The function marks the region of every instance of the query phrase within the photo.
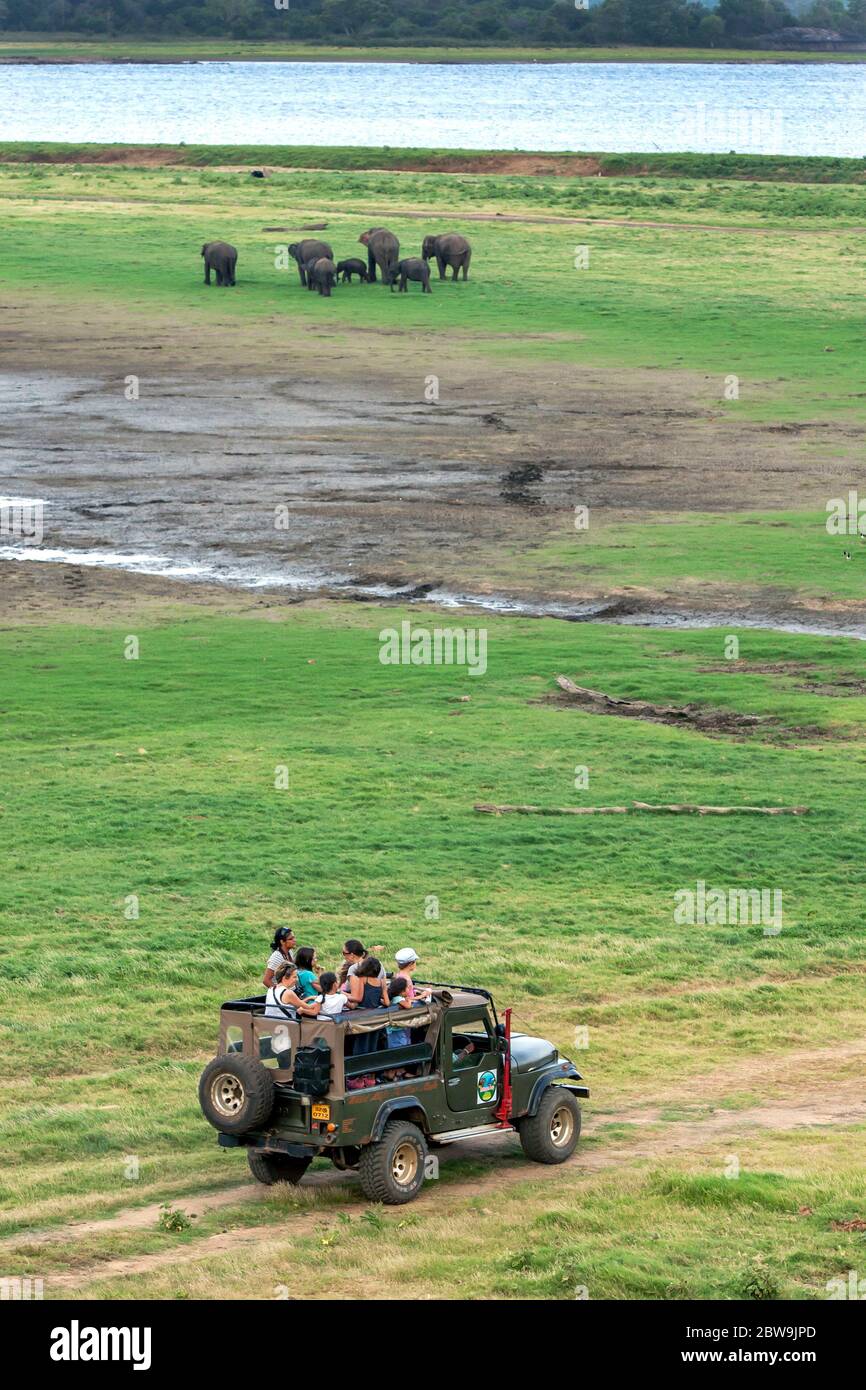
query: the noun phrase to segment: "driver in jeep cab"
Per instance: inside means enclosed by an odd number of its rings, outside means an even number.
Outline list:
[[[456,1051],[452,1049],[452,1066],[459,1067],[466,1065],[472,1065],[470,1058],[470,1054],[474,1053],[476,1049],[474,1043],[470,1041],[461,1049]]]

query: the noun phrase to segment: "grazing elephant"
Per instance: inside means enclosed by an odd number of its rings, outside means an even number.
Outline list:
[[[385,228],[371,228],[359,236],[359,242],[366,246],[368,258],[368,281],[376,282],[376,266],[381,266],[383,283],[387,284],[391,283],[399,254],[399,239]]]
[[[390,284],[392,293],[397,279],[399,277],[399,293],[407,292],[407,280],[419,281],[422,286],[422,293],[431,293],[430,284],[430,270],[426,261],[419,258],[408,258],[397,262]]]
[[[216,274],[216,282],[218,286],[232,286],[236,285],[235,272],[238,253],[235,247],[225,242],[211,242],[203,245],[200,254],[204,258],[205,276],[205,283],[209,285],[212,269]]]
[[[318,289],[319,294],[330,298],[332,288],[336,282],[336,267],[332,259],[327,257],[309,259],[304,268],[306,273],[308,290]]]
[[[299,243],[289,244],[288,251],[298,264],[301,286],[306,285],[305,266],[311,260],[322,258],[332,259],[333,251],[329,244],[313,239],[305,239]]]
[[[422,255],[426,262],[435,256],[438,266],[440,280],[445,279],[447,266],[453,267],[453,279],[456,280],[462,267],[464,282],[468,277],[468,270],[472,253],[469,241],[461,235],[453,233],[436,236],[429,235],[424,237],[422,247]]]
[[[356,258],[351,258],[337,263],[336,268],[336,272],[338,277],[342,274],[342,283],[351,283],[351,278],[353,274],[357,274],[361,282],[366,282],[368,278],[367,268],[363,260]]]

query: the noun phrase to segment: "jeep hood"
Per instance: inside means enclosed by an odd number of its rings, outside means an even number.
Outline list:
[[[559,1060],[557,1050],[549,1041],[522,1034],[514,1034],[511,1039],[512,1070],[522,1073],[534,1071]]]

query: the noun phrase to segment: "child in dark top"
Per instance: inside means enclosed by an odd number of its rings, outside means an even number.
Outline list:
[[[409,981],[404,977],[395,975],[390,982],[388,988],[391,1006],[397,1005],[401,1009],[411,1010],[415,1001],[410,998],[409,989]],[[392,1022],[386,1029],[387,1048],[410,1046],[412,1041],[411,1029]],[[385,1075],[387,1080],[399,1080],[414,1074],[415,1068],[408,1069],[404,1067],[387,1071]]]
[[[388,990],[391,1005],[397,1005],[402,1009],[410,1009],[414,1006],[408,994],[408,980],[402,976],[396,976],[391,980]],[[387,1047],[399,1047],[411,1045],[411,1031],[408,1026],[404,1027],[398,1023],[387,1026]]]

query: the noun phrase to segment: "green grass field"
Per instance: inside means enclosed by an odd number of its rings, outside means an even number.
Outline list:
[[[221,169],[141,169],[0,164],[0,229],[4,242],[0,285],[64,301],[114,305],[120,311],[165,310],[209,321],[227,313],[247,322],[290,311],[291,327],[323,319],[347,331],[409,324],[489,354],[561,363],[684,369],[707,376],[707,400],[718,401],[724,376],[734,372],[744,379],[739,401],[725,408],[747,418],[861,416],[864,278],[858,228],[866,217],[866,190],[859,184],[823,185],[707,179],[573,178],[307,170],[286,171],[256,182],[244,172]],[[275,272],[276,248],[301,235],[289,229],[324,215],[338,256],[356,255],[358,232],[384,214],[405,245],[419,247],[426,225],[400,213],[429,211],[432,225],[448,220],[469,212],[489,215],[473,232],[475,251],[471,305],[448,286],[428,299],[382,295],[336,296],[325,306],[312,296],[293,294],[292,272]],[[239,246],[241,283],[230,299],[206,293],[200,282],[200,245],[219,236]],[[580,247],[588,248],[589,268],[573,268]],[[57,244],[75,246],[74,257],[56,255]],[[525,221],[495,223],[499,212]],[[604,225],[607,218],[649,225]]]
[[[708,1104],[738,1113],[778,1092],[773,1066],[802,1051],[797,1096],[814,1067],[843,1066],[839,1042],[863,1037],[865,1017],[858,890],[863,881],[865,699],[804,695],[793,675],[701,674],[721,657],[721,633],[664,634],[500,620],[490,623],[488,674],[381,666],[377,632],[404,614],[353,608],[295,613],[282,624],[203,617],[145,624],[138,661],[123,659],[126,628],[18,628],[1,634],[0,690],[7,772],[2,814],[9,864],[3,913],[2,1033],[8,1073],[19,1078],[3,1128],[15,1158],[4,1168],[5,1235],[20,1231],[26,1271],[47,1276],[68,1266],[68,1248],[27,1247],[26,1227],[101,1216],[139,1201],[172,1200],[242,1178],[243,1161],[220,1151],[196,1109],[195,1076],[212,1049],[219,999],[256,986],[273,927],[286,919],[330,961],[348,933],[395,948],[411,940],[434,977],[477,981],[585,1065],[598,1126],[585,1151],[602,1163],[612,1143],[625,1152],[613,1171],[572,1168],[553,1187],[516,1159],[482,1165],[469,1195],[460,1163],[409,1217],[432,1252],[414,1267],[409,1287],[448,1293],[456,1271],[481,1295],[568,1296],[569,1280],[601,1296],[730,1297],[759,1256],[786,1297],[813,1296],[839,1263],[856,1268],[860,1237],[831,1234],[829,1222],[862,1212],[864,1188],[853,1135],[821,1131],[795,1144],[790,1135],[707,1136],[697,1158],[663,1162],[665,1121],[700,1120]],[[775,718],[784,741],[736,741],[561,709],[543,702],[559,669],[594,687],[666,701],[699,701]],[[484,818],[472,812],[476,798],[548,805],[647,801],[810,804],[807,818]],[[320,1252],[301,1280],[309,1290],[346,1287],[375,1232],[353,1208],[341,1229],[341,1190],[297,1199],[308,1220],[299,1250]],[[682,927],[673,922],[674,892],[697,882],[781,890],[785,928],[768,938],[760,926]],[[752,634],[742,644],[749,663],[814,662],[825,682],[863,669],[857,644]],[[92,1233],[75,1258],[80,1267],[126,1255],[192,1248],[213,1229],[213,1216],[185,1232]],[[159,1270],[110,1292],[212,1294],[221,1265]],[[648,1171],[629,1155],[632,1118],[656,1103],[662,1112],[646,1131],[662,1145]],[[449,1251],[447,1228],[471,1215],[479,1227],[468,1243]],[[267,1219],[260,1206],[241,1203],[230,1224],[238,1233]],[[729,1153],[742,1155],[742,1180],[724,1178]],[[576,1026],[589,1026],[589,1051],[573,1054]],[[589,767],[589,789],[574,791],[575,765]],[[275,767],[289,766],[289,790],[274,789]],[[382,1288],[400,1296],[400,1260]],[[222,1293],[243,1290],[244,1273],[233,1270]],[[514,1251],[510,1263],[492,1258],[492,1241]],[[129,1155],[141,1156],[137,1184],[127,1178]],[[439,899],[439,920],[424,919],[430,894]],[[382,1215],[383,1239],[402,1215]],[[125,920],[134,893],[140,916]],[[808,746],[792,731],[809,724]]]
[[[532,551],[533,572],[557,580],[565,570],[601,581],[606,578],[622,586],[648,586],[657,591],[671,590],[683,583],[709,590],[714,586],[771,587],[781,593],[822,600],[832,597],[861,602],[866,590],[866,555],[853,551],[851,563],[842,563],[842,551],[857,545],[856,539],[828,534],[826,514],[773,512],[771,519],[765,514],[737,514],[730,516],[683,514],[634,523],[611,522],[590,526],[584,534],[565,534]],[[511,576],[526,564],[517,556]]]
[[[8,612],[0,628],[0,717],[5,751],[0,816],[7,866],[0,905],[0,1030],[8,1077],[0,1120],[7,1160],[0,1181],[0,1232],[6,1273],[45,1278],[45,1297],[278,1298],[484,1298],[824,1299],[828,1280],[863,1270],[862,1062],[866,1051],[863,927],[866,678],[861,642],[745,629],[666,631],[321,602],[267,607],[232,599],[208,612],[181,587],[157,604]],[[5,348],[4,369],[72,322],[92,338],[106,323],[199,361],[190,334],[217,332],[249,349],[256,333],[277,333],[287,352],[315,340],[361,355],[378,336],[398,354],[411,339],[490,370],[620,373],[626,397],[641,373],[661,371],[659,394],[685,390],[734,429],[782,423],[826,430],[813,457],[834,463],[840,495],[856,480],[862,436],[862,184],[737,180],[733,171],[598,179],[299,168],[258,183],[231,168],[115,168],[0,163],[0,291],[30,330]],[[257,987],[274,927],[289,921],[329,964],[350,934],[387,951],[414,944],[429,977],[484,984],[524,1029],[551,1037],[584,1070],[593,1091],[578,1159],[556,1171],[528,1165],[514,1148],[454,1158],[407,1211],[364,1207],[350,1179],[251,1196],[243,1157],[220,1150],[197,1108],[196,1079],[215,1046],[219,1002]],[[791,500],[784,508],[668,511],[551,534],[544,543],[469,556],[467,575],[562,584],[566,575],[643,591],[741,586],[862,611],[864,546],[845,565],[819,511]],[[358,231],[382,215],[413,246],[427,226],[409,212],[428,212],[433,226],[476,212],[472,280],[401,298],[366,286],[321,301],[274,267],[275,227],[323,218],[339,255],[356,254]],[[378,632],[408,616],[417,624],[486,627],[488,672],[381,665]],[[615,695],[760,717],[736,736],[590,713],[551,700],[556,673]],[[781,892],[783,930],[767,936],[761,924],[684,925],[674,920],[675,893],[699,884]],[[475,801],[554,807],[669,802],[810,807],[806,816],[482,816]],[[240,246],[239,285],[229,294],[201,285],[200,243],[218,235]],[[740,400],[720,399],[726,374],[741,376]],[[188,1218],[172,1231],[159,1213],[166,1203]],[[574,269],[575,246],[586,244],[590,269]],[[740,636],[739,660],[725,660],[729,634]],[[140,639],[138,660],[123,658],[129,634]]]

